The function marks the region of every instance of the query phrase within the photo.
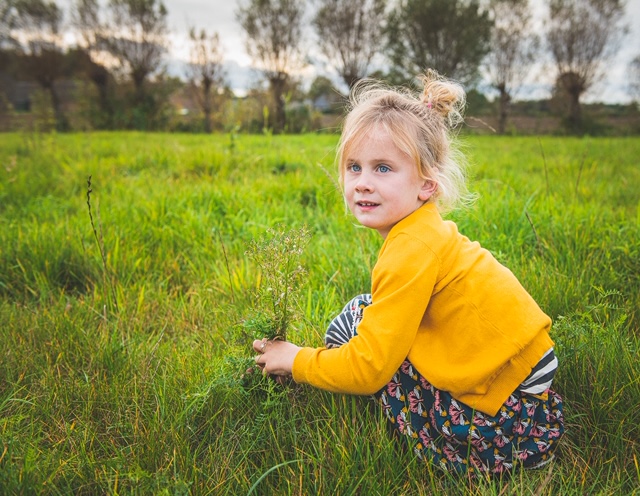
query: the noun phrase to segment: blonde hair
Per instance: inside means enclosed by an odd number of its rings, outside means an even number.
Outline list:
[[[342,182],[347,166],[348,151],[367,135],[374,127],[381,126],[388,132],[397,148],[412,158],[417,166],[421,177],[437,183],[437,190],[428,201],[435,202],[441,212],[446,212],[471,201],[472,197],[468,192],[466,184],[466,164],[463,155],[457,147],[453,134],[454,128],[463,120],[462,115],[465,102],[465,92],[458,83],[444,78],[430,69],[421,78],[424,87],[420,95],[405,88],[393,88],[375,80],[368,79],[362,80],[355,85],[350,96],[350,111],[345,119],[336,157]]]

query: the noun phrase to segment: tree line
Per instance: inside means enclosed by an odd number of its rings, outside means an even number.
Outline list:
[[[409,83],[428,66],[472,89],[485,80],[497,94],[498,133],[506,130],[512,100],[536,66],[544,65],[555,80],[554,94],[566,104],[565,123],[569,131],[580,133],[583,127],[581,97],[606,74],[606,62],[619,47],[626,33],[624,0],[544,0],[543,28],[532,25],[536,17],[528,0],[254,0],[237,0],[234,19],[244,35],[246,50],[263,77],[264,88],[253,88],[253,119],[273,132],[292,131],[290,115],[305,97],[337,94],[327,76],[337,74],[346,89],[369,75],[400,84]],[[77,81],[72,107],[84,109],[86,125],[94,129],[164,129],[170,116],[169,97],[179,89],[187,88],[200,109],[202,131],[212,132],[221,113],[237,112],[242,103],[232,94],[225,76],[223,47],[218,32],[189,27],[189,57],[182,80],[168,75],[166,64],[169,51],[168,11],[161,0],[74,0],[67,13],[53,0],[0,0],[0,105],[5,113],[11,112],[11,90],[16,81],[30,81],[36,84],[52,109],[52,118],[59,131],[74,128],[60,94],[62,81]],[[302,93],[298,75],[312,57],[327,73],[318,77],[307,94]],[[640,96],[640,54],[629,63],[630,90],[636,99]],[[75,40],[70,47],[63,34],[72,32]]]

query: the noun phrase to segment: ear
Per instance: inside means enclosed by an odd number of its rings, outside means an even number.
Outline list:
[[[418,197],[419,201],[427,201],[437,190],[437,182],[431,179],[426,179],[424,182],[420,190]]]

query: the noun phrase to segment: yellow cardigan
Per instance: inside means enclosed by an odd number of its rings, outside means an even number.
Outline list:
[[[459,233],[454,222],[443,221],[434,205],[426,204],[393,226],[382,247],[372,274],[372,304],[366,308],[356,336],[340,348],[302,348],[295,358],[292,371],[294,380],[334,392],[365,395],[375,393],[388,383],[406,357],[434,387],[450,392],[458,400],[484,413],[495,415],[503,403],[527,376],[545,352],[554,346],[548,332],[552,323],[511,272],[503,266],[486,250]]]

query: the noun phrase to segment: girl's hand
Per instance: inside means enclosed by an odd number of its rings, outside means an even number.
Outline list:
[[[267,340],[266,338],[262,340],[255,340],[253,343],[253,348],[259,355],[255,357],[256,364],[262,369],[263,374],[282,376],[291,376],[294,359],[298,352],[301,348],[293,344],[286,341],[276,340]]]

